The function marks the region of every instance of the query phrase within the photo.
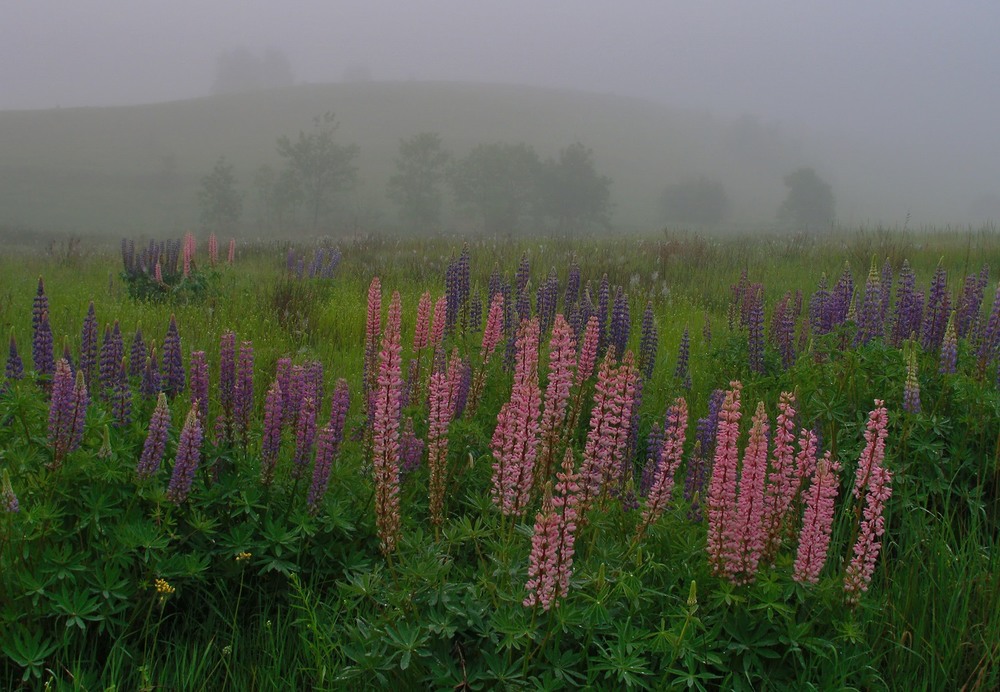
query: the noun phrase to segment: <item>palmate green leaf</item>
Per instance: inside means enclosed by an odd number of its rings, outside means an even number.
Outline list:
[[[6,629],[1,635],[3,643],[0,650],[19,666],[25,669],[23,674],[22,681],[27,681],[30,677],[40,678],[44,668],[45,660],[58,648],[58,644],[46,638],[39,629],[30,630],[22,625],[17,625]]]
[[[104,618],[99,612],[100,605],[96,595],[64,585],[61,590],[51,598],[51,605],[53,612],[65,618],[65,626],[69,628],[75,626],[81,630],[85,631],[87,622],[99,621]]]

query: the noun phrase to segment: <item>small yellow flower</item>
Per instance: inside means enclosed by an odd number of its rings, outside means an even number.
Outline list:
[[[252,553],[244,551],[236,555],[235,560],[238,562],[242,562],[252,557]]]
[[[165,580],[161,578],[157,578],[153,581],[158,594],[165,596],[175,593],[175,588],[172,586]]]

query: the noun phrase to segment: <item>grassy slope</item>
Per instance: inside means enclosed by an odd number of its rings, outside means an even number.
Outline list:
[[[657,195],[665,183],[696,175],[719,176],[728,187],[739,218],[769,218],[782,193],[779,170],[763,170],[726,145],[728,126],[705,115],[677,112],[649,102],[606,95],[513,86],[442,83],[359,83],[326,85],[304,85],[257,93],[213,97],[143,106],[0,112],[0,224],[24,224],[32,227],[83,232],[174,232],[197,221],[196,195],[199,179],[223,153],[236,165],[241,184],[248,188],[254,171],[261,163],[276,163],[275,138],[310,127],[312,117],[331,110],[339,117],[341,143],[359,143],[362,186],[348,201],[391,222],[394,214],[384,199],[384,183],[392,172],[398,139],[423,131],[439,132],[450,150],[460,156],[481,141],[527,141],[545,158],[578,138],[593,149],[600,171],[612,177],[617,224],[624,227],[655,227]],[[254,211],[248,194],[246,216],[252,222]]]

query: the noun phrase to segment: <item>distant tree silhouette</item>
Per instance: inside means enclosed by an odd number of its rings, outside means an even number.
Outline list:
[[[728,197],[723,184],[719,181],[703,177],[683,181],[666,187],[660,197],[660,205],[664,220],[668,222],[704,226],[716,226],[727,218],[730,210]]]
[[[243,195],[237,189],[233,166],[227,162],[224,156],[220,156],[210,173],[203,177],[199,191],[200,215],[203,226],[219,234],[231,235],[238,226],[243,211]]]
[[[216,71],[211,90],[212,94],[238,93],[290,85],[294,83],[294,77],[288,60],[283,52],[275,48],[267,48],[259,55],[245,46],[220,53],[217,59]]]
[[[480,215],[486,234],[511,234],[524,230],[529,219],[538,219],[538,183],[541,164],[534,148],[526,144],[492,143],[479,145],[450,168],[448,176],[457,202]]]
[[[810,167],[801,167],[784,176],[784,182],[788,189],[788,196],[780,208],[778,215],[779,220],[803,230],[812,230],[831,227],[835,220],[835,201],[831,186],[827,183]]]
[[[441,185],[444,180],[449,156],[443,148],[441,138],[437,133],[424,132],[400,141],[396,164],[396,173],[391,176],[387,188],[388,197],[399,206],[400,221],[419,232],[429,232],[441,223],[443,196]]]
[[[557,159],[549,159],[540,167],[539,184],[540,212],[554,222],[557,231],[566,232],[605,229],[610,226],[611,199],[610,189],[611,178],[597,174],[592,150],[578,141],[560,150]]]

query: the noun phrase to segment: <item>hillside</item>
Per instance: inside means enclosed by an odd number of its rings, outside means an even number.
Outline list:
[[[658,227],[657,197],[665,184],[703,174],[721,179],[727,187],[737,217],[753,221],[769,219],[784,193],[780,175],[797,162],[793,146],[777,133],[752,123],[723,123],[703,114],[677,111],[649,102],[606,95],[515,86],[444,83],[368,83],[304,85],[269,91],[138,106],[0,112],[0,225],[92,233],[171,233],[197,224],[197,184],[221,154],[230,159],[247,194],[244,217],[252,233],[255,209],[250,186],[255,168],[265,163],[279,164],[275,148],[276,137],[308,128],[314,116],[333,110],[339,120],[338,141],[360,145],[360,187],[344,200],[369,226],[392,227],[396,216],[384,193],[399,139],[425,130],[439,133],[450,151],[460,157],[479,142],[523,141],[535,146],[544,159],[577,139],[593,149],[599,171],[613,178],[614,224],[625,229]]]

